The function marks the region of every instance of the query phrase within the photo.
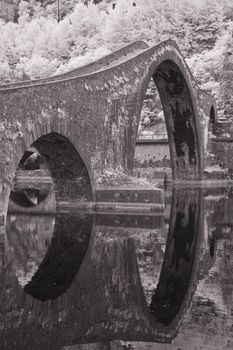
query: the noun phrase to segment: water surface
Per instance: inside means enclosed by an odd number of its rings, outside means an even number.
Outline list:
[[[231,189],[175,189],[167,201],[165,215],[130,215],[126,213],[119,215],[111,214],[59,213],[55,215],[18,215],[8,214],[6,227],[1,236],[0,257],[0,301],[1,305],[0,326],[0,350],[42,349],[115,349],[233,349],[233,333],[232,304],[233,282],[231,275],[233,264],[232,248],[233,202]]]

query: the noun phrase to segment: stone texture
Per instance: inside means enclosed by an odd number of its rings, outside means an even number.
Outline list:
[[[215,102],[208,94],[201,93],[178,48],[173,41],[169,40],[148,49],[143,42],[135,43],[97,62],[61,76],[32,82],[26,82],[0,87],[0,171],[3,186],[7,187],[1,199],[4,201],[7,197],[18,165],[25,151],[32,145],[38,149],[48,162],[59,198],[72,194],[72,182],[82,173],[86,183],[88,198],[94,196],[97,185],[106,172],[122,171],[128,173],[132,172],[137,133],[142,105],[149,81],[153,78],[157,86],[163,106],[170,146],[173,180],[186,181],[203,179],[205,151],[204,137],[209,118],[209,106]],[[68,193],[62,184],[68,181]]]
[[[135,150],[135,167],[138,167],[137,166],[146,168],[147,167],[165,167],[169,168],[170,166],[170,156],[169,145],[167,140],[151,140],[150,142],[146,141],[137,141],[137,142]]]

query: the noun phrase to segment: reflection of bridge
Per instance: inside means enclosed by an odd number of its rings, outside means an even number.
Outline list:
[[[26,296],[10,270],[10,259],[14,259],[13,251],[19,249],[19,242],[13,242],[10,229],[6,237],[11,255],[8,259],[7,248],[5,254],[5,264],[8,264],[8,270],[2,269],[2,286],[0,299],[7,301],[1,317],[8,315],[7,325],[1,332],[1,349],[11,350],[12,329],[14,332],[14,340],[23,348],[27,346],[34,349],[48,348],[51,341],[58,348],[64,345],[118,339],[142,341],[170,342],[175,336],[181,324],[181,320],[189,305],[199,277],[202,255],[201,244],[203,237],[204,223],[202,213],[202,192],[198,189],[177,191],[173,199],[169,230],[163,264],[158,284],[150,306],[146,304],[145,297],[141,284],[134,239],[127,227],[129,221],[123,217],[119,218],[122,229],[116,226],[112,229],[104,224],[105,219],[99,217],[93,221],[84,216],[80,218],[71,215],[57,217],[52,238],[43,259],[34,275],[25,287]],[[143,223],[133,218],[134,232],[143,229]],[[5,290],[5,282],[14,297],[6,299]],[[143,222],[151,230],[155,222]],[[9,312],[14,308],[24,311],[20,314]],[[27,239],[27,235],[23,234],[21,239]],[[171,291],[176,299],[172,299]],[[19,238],[18,232],[15,237]]]
[[[163,106],[170,148],[174,181],[202,180],[205,163],[205,152],[207,144],[207,127],[211,109],[216,108],[213,98],[199,89],[174,41],[169,40],[149,49],[144,42],[136,42],[89,65],[55,77],[0,86],[0,118],[1,122],[0,135],[1,142],[0,153],[0,171],[3,190],[2,199],[7,198],[17,167],[25,151],[31,146],[36,149],[48,165],[55,185],[57,198],[64,199],[80,192],[81,197],[85,196],[89,200],[94,196],[97,183],[109,183],[108,174],[116,171],[124,171],[128,172],[132,170],[137,132],[142,104],[149,82],[152,77],[158,89]],[[82,186],[76,182],[79,177],[83,180]],[[85,187],[85,194],[81,191]]]

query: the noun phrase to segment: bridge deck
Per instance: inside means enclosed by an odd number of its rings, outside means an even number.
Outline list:
[[[143,41],[135,41],[114,52],[102,57],[98,60],[79,67],[70,71],[52,76],[44,78],[29,80],[24,80],[26,81],[8,83],[4,84],[0,84],[0,91],[12,88],[15,88],[27,86],[33,86],[39,84],[48,83],[65,79],[70,78],[78,77],[89,74],[109,68],[126,61],[142,52],[149,47]]]

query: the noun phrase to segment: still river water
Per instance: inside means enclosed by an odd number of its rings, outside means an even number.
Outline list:
[[[167,191],[165,213],[146,215],[117,214],[59,213],[55,216],[47,215],[25,215],[8,214],[6,227],[1,234],[0,251],[0,350],[46,350],[53,349],[74,350],[175,349],[233,349],[233,193],[232,189],[219,189],[174,189],[172,194]]]

